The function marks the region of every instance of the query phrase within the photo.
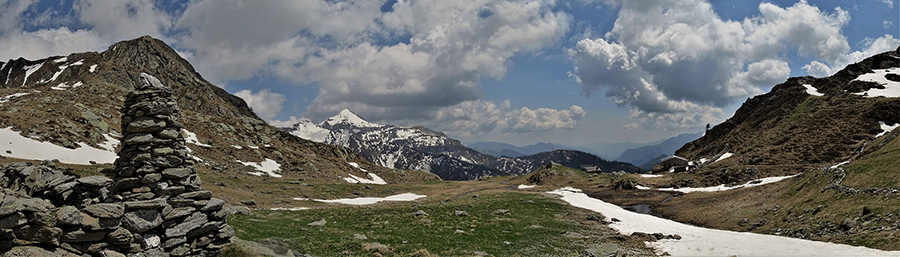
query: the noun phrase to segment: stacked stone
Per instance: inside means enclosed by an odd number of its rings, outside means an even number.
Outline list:
[[[212,196],[211,192],[200,188],[200,180],[194,166],[194,161],[189,154],[177,115],[179,110],[171,88],[163,86],[157,79],[142,72],[143,84],[128,94],[123,111],[122,126],[124,133],[123,147],[116,162],[116,180],[111,199],[123,202],[124,212],[121,225],[141,243],[132,243],[125,249],[129,252],[148,252],[155,256],[213,255],[229,242],[234,232],[224,221],[228,213],[222,208],[225,202]]]

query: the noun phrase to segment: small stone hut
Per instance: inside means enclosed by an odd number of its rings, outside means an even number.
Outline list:
[[[663,170],[670,170],[674,167],[676,171],[683,170],[688,166],[689,162],[687,159],[674,155],[661,159],[661,165],[663,166]]]

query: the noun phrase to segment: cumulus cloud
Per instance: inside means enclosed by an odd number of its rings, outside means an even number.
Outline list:
[[[437,111],[436,119],[431,122],[434,128],[463,136],[469,136],[495,133],[521,133],[545,130],[568,129],[576,128],[577,122],[587,113],[581,107],[574,105],[567,109],[560,110],[548,108],[538,108],[533,110],[526,107],[511,109],[509,99],[499,104],[489,101],[477,100],[464,102],[454,106],[443,108]]]
[[[841,54],[834,63],[828,64],[817,61],[812,61],[808,64],[801,68],[812,76],[821,77],[829,76],[839,71],[848,65],[862,60],[870,56],[887,51],[896,50],[897,46],[900,45],[900,39],[893,38],[893,35],[885,34],[884,36],[874,39],[870,38],[866,38],[863,42],[864,45],[863,50]]]
[[[785,8],[768,3],[759,4],[759,14],[740,21],[722,20],[708,2],[700,0],[679,1],[669,0],[650,1],[623,1],[614,28],[601,38],[585,38],[567,52],[574,65],[572,74],[582,86],[586,95],[605,89],[607,99],[621,106],[631,108],[633,122],[627,128],[672,129],[701,126],[723,120],[721,108],[748,96],[762,93],[762,89],[784,81],[790,74],[790,66],[781,57],[789,49],[817,60],[804,68],[809,72],[824,72],[855,59],[856,53],[849,53],[850,47],[840,29],[850,21],[849,13],[838,7],[831,12],[822,11],[804,1]],[[873,40],[866,53],[879,50],[877,46],[891,41],[890,35]]]
[[[243,90],[235,93],[235,95],[242,98],[252,109],[258,116],[266,120],[271,119],[277,115],[282,110],[282,105],[286,100],[285,95],[273,92],[267,89],[263,89],[255,93],[249,90]]]
[[[893,0],[877,0],[887,5],[889,9],[893,9]]]

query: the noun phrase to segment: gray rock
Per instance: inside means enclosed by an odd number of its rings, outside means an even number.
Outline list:
[[[106,237],[106,241],[114,245],[130,245],[134,241],[134,237],[132,233],[127,229],[122,227],[118,227],[118,228],[108,233]]]
[[[176,208],[171,211],[164,214],[164,220],[169,220],[190,215],[195,212],[195,208],[193,207],[179,207],[181,208]]]
[[[178,195],[179,198],[193,199],[206,200],[211,199],[212,195],[213,194],[209,191],[205,190],[203,190],[199,191],[189,192]]]
[[[119,226],[121,223],[120,219],[116,218],[96,218],[89,215],[85,213],[82,213],[83,220],[81,224],[83,228],[91,230],[95,230],[112,229]]]
[[[140,209],[135,211],[126,213],[122,220],[122,227],[136,233],[140,233],[148,231],[162,224],[163,220],[160,215],[156,210],[150,209]]]
[[[493,212],[494,215],[510,215],[510,210],[502,209],[498,209]]]
[[[63,234],[59,241],[64,242],[71,243],[88,242],[94,242],[102,240],[106,236],[107,232],[105,231],[90,231],[79,229],[80,230],[71,231]]]
[[[575,239],[580,239],[587,238],[587,237],[579,233],[570,231],[565,231],[561,234],[565,237]]]
[[[158,133],[157,135],[161,138],[168,139],[174,139],[179,137],[180,133],[177,129],[171,128],[166,128]]]
[[[184,243],[187,242],[187,237],[183,236],[180,236],[182,237],[171,238],[163,242],[161,246],[165,249],[170,249],[174,247]]]
[[[155,156],[165,156],[173,154],[175,152],[172,148],[168,147],[165,147],[161,148],[157,148],[152,150],[152,155]]]
[[[127,256],[123,254],[115,251],[109,250],[105,250],[100,252],[100,256],[105,257],[125,257]]]
[[[127,138],[123,141],[125,146],[134,145],[140,145],[149,143],[153,141],[154,139],[153,135],[149,134],[132,134],[132,135],[125,137]]]
[[[152,117],[139,117],[134,120],[127,126],[126,131],[130,133],[143,133],[154,132],[162,130],[166,127],[166,121]]]
[[[468,216],[469,214],[465,211],[455,210],[454,212],[454,216]]]
[[[212,218],[215,220],[223,220],[227,218],[229,216],[235,214],[245,215],[249,215],[253,213],[252,212],[248,207],[242,206],[229,206],[225,207],[221,210],[215,213]]]
[[[25,225],[25,226],[20,227],[15,230],[16,238],[23,240],[30,241],[38,242],[46,244],[56,245],[60,244],[58,240],[63,233],[62,229],[57,227],[41,226]]]
[[[56,216],[58,224],[63,225],[79,225],[82,223],[83,217],[81,213],[78,209],[73,206],[64,206],[58,210]]]
[[[412,215],[417,216],[424,216],[426,217],[430,215],[422,210],[418,210],[417,212],[412,213]]]
[[[17,212],[2,218],[0,218],[0,229],[12,229],[27,223],[27,219],[25,215],[19,212]]]
[[[201,208],[201,211],[206,212],[216,211],[221,210],[224,205],[226,202],[223,200],[216,198],[210,198],[206,205]]]
[[[327,224],[327,221],[324,219],[322,219],[318,221],[315,221],[308,223],[308,226],[323,226]]]
[[[189,176],[192,172],[190,169],[186,168],[169,168],[164,170],[163,169],[162,175],[167,178],[183,178]]]
[[[63,252],[52,252],[42,248],[34,246],[17,246],[4,253],[1,257],[72,257],[79,256],[74,254]]]
[[[220,222],[208,222],[197,228],[192,230],[187,233],[187,237],[189,238],[193,238],[202,235],[215,231],[219,229]]]
[[[352,235],[353,239],[360,240],[367,240],[368,238],[368,237],[362,234],[354,234]]]
[[[169,238],[174,237],[183,236],[187,234],[188,232],[201,226],[207,222],[207,215],[202,213],[195,213],[186,219],[186,220],[172,228],[166,229],[165,236]]]
[[[166,205],[165,199],[159,198],[158,199],[138,201],[130,201],[124,202],[124,206],[126,210],[139,209],[155,209],[160,208]]]
[[[106,203],[97,204],[88,205],[81,210],[93,216],[93,217],[102,218],[106,218],[113,219],[120,218],[124,215],[125,209],[122,205]]]
[[[86,185],[97,187],[103,187],[112,184],[113,180],[104,176],[100,176],[99,175],[95,176],[91,176],[80,178],[76,180],[79,183]]]
[[[158,173],[149,173],[151,174],[147,174],[142,178],[141,182],[146,185],[149,185],[157,182],[161,180],[162,179],[162,175]]]
[[[240,200],[241,204],[248,205],[256,205],[256,202],[254,200],[250,199],[246,200]]]

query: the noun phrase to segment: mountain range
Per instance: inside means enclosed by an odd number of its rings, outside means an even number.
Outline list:
[[[578,167],[582,165],[598,165],[602,170],[615,171],[638,172],[638,168],[630,164],[619,162],[610,162],[591,154],[575,150],[564,150],[546,151],[539,154],[497,157],[482,153],[466,146],[442,133],[422,127],[405,127],[390,125],[382,125],[369,122],[349,110],[343,110],[338,114],[319,123],[315,124],[308,120],[303,120],[283,130],[298,137],[328,144],[340,145],[352,149],[373,163],[389,168],[413,170],[425,170],[435,174],[446,180],[469,180],[485,176],[525,174],[552,161],[571,167]]]

